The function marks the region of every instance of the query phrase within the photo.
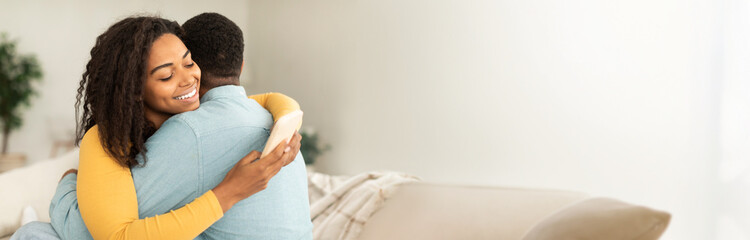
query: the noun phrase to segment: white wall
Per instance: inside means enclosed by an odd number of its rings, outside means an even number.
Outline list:
[[[115,21],[134,12],[157,12],[179,22],[204,11],[217,11],[235,20],[245,32],[247,65],[242,81],[251,92],[280,91],[299,99],[306,113],[305,126],[313,126],[334,148],[316,164],[318,169],[333,174],[351,174],[376,169],[389,169],[411,173],[432,182],[569,189],[618,198],[673,212],[673,222],[663,239],[714,239],[714,187],[718,146],[718,85],[721,33],[717,17],[721,2],[702,0],[622,1],[618,2],[587,0],[559,1],[426,1],[350,1],[340,0],[312,1],[136,1],[108,3],[81,1],[3,1],[0,7],[0,30],[20,40],[20,51],[37,53],[46,73],[32,108],[24,113],[25,126],[11,136],[10,151],[27,153],[33,162],[49,156],[51,138],[63,136],[74,127],[73,105],[76,87],[96,36]]]
[[[19,39],[19,52],[36,54],[42,65],[45,77],[38,87],[39,97],[33,99],[31,108],[23,113],[24,126],[10,135],[9,152],[21,152],[27,154],[30,162],[36,162],[47,158],[51,153],[53,139],[68,139],[74,134],[75,126],[74,107],[76,90],[86,64],[90,57],[89,53],[95,42],[95,38],[118,20],[134,14],[158,14],[165,18],[175,20],[180,23],[200,13],[213,11],[221,13],[237,22],[246,33],[249,20],[249,5],[244,0],[201,1],[190,0],[184,1],[101,1],[89,0],[67,1],[30,1],[13,0],[0,2],[0,32],[7,32],[12,39]]]
[[[670,211],[674,219],[663,239],[714,239],[715,219],[713,189],[718,151],[718,86],[721,33],[717,17],[721,2],[703,0],[621,1],[576,0],[572,1],[460,1],[456,0],[306,1],[253,1],[250,6],[246,73],[252,81],[246,85],[256,91],[281,91],[298,99],[306,113],[305,125],[314,127],[334,148],[316,164],[320,171],[336,174],[351,174],[381,168],[411,173],[432,182],[569,189],[607,196]]]
[[[747,125],[750,121],[750,60],[750,8],[750,1],[744,0],[728,0],[723,7],[726,11],[722,16],[725,23],[724,35],[729,36],[722,43],[724,49],[722,91],[720,97],[721,104],[720,119],[721,125],[720,139],[722,160],[718,166],[719,183],[718,190],[718,205],[717,209],[719,221],[716,239],[750,239],[750,191],[750,143],[750,129]]]

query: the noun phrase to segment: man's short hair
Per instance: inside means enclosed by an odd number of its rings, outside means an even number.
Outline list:
[[[216,13],[203,13],[186,21],[182,26],[185,32],[183,41],[187,48],[191,51],[193,60],[197,63],[202,72],[201,84],[210,87],[232,84],[238,84],[243,62],[244,41],[241,29],[232,21],[220,14]]]

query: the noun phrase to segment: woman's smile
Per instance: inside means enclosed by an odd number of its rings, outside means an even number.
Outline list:
[[[198,96],[197,84],[194,84],[192,87],[187,90],[187,93],[184,93],[176,97],[173,97],[173,99],[185,102],[191,103],[198,100]]]

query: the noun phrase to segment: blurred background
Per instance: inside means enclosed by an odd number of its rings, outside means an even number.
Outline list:
[[[22,113],[24,125],[9,137],[9,152],[26,154],[29,164],[44,160],[70,146],[75,127],[74,105],[77,86],[96,37],[117,20],[136,13],[150,13],[181,22],[202,12],[219,12],[236,22],[245,33],[245,66],[241,81],[249,93],[282,92],[298,100],[306,114],[304,127],[317,133],[320,144],[331,146],[313,163],[317,172],[349,175],[372,170],[395,170],[419,176],[425,181],[463,185],[499,186],[570,190],[619,199],[668,211],[674,216],[662,240],[750,239],[750,128],[745,127],[750,119],[750,0],[643,0],[621,1],[577,0],[564,1],[440,0],[198,1],[31,1],[11,0],[0,3],[0,30],[18,42],[18,52],[36,54],[45,75],[35,86],[39,94]]]

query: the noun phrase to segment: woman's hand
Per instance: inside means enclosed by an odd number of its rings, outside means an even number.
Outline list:
[[[244,157],[228,172],[223,181],[212,190],[216,196],[224,212],[230,209],[237,202],[265,189],[270,179],[278,173],[292,154],[291,150],[284,152],[288,145],[283,140],[270,154],[256,161],[262,154],[257,151],[253,151]]]
[[[64,173],[59,181],[59,182],[67,175],[72,173],[76,174],[78,173],[77,169],[70,169],[68,170]]]
[[[285,159],[285,163],[284,166],[286,166],[290,163],[293,162],[299,152],[301,145],[301,140],[302,136],[296,131],[295,132],[289,143],[289,146],[287,147],[288,151],[284,151],[290,153],[287,159]]]

